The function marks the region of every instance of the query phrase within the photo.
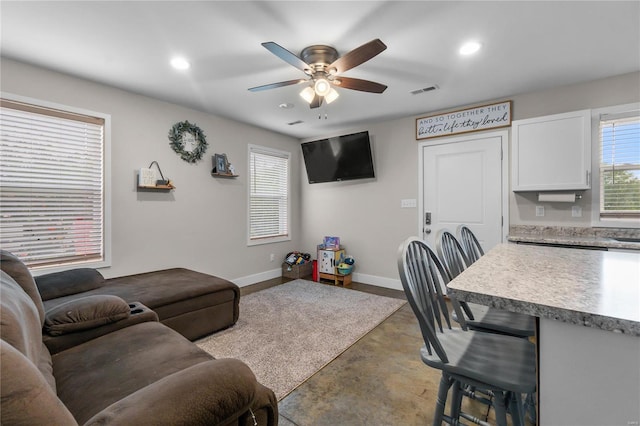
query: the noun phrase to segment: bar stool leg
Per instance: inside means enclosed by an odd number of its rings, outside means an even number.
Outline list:
[[[498,426],[507,426],[506,405],[507,401],[510,397],[509,392],[494,391],[494,406],[495,410],[496,422]]]
[[[453,379],[443,372],[440,382],[437,398],[436,404],[436,408],[433,421],[433,426],[441,426],[444,417],[444,413],[447,396],[448,392],[454,381]]]

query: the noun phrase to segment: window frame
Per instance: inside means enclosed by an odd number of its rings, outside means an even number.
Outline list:
[[[640,221],[636,218],[606,218],[601,217],[600,207],[602,194],[601,195],[600,168],[601,157],[600,122],[600,117],[607,114],[612,115],[635,111],[640,111],[640,102],[632,103],[592,109],[591,114],[592,140],[592,201],[591,199],[592,212],[591,225],[594,227],[636,228],[640,228]]]
[[[28,266],[34,276],[40,275],[46,273],[58,272],[80,267],[93,268],[102,268],[111,266],[112,258],[112,240],[111,236],[112,226],[111,203],[112,198],[111,191],[112,187],[111,182],[111,115],[105,113],[24,96],[6,92],[0,92],[0,98],[11,101],[28,104],[43,108],[51,109],[74,114],[96,117],[104,120],[103,137],[103,226],[103,257],[101,260],[79,261],[70,261],[45,265],[40,265]]]
[[[291,152],[253,144],[248,144],[247,153],[247,166],[248,174],[247,197],[247,246],[253,246],[281,242],[292,240],[291,233],[291,190],[292,186],[291,165],[292,156]],[[287,211],[287,235],[282,236],[268,237],[252,239],[251,234],[251,193],[252,179],[251,158],[252,152],[259,152],[263,154],[287,158],[287,203],[286,207]]]

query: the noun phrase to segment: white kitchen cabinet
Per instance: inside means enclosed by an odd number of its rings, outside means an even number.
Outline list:
[[[582,110],[573,112],[513,121],[512,126],[512,191],[520,191],[584,190],[590,188],[591,172],[591,110]]]

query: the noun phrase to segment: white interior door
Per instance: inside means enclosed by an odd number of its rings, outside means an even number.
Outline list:
[[[508,176],[507,169],[503,163],[503,150],[506,151],[507,131],[476,135],[469,135],[442,140],[442,143],[422,145],[422,192],[420,234],[435,251],[438,232],[442,229],[447,229],[455,235],[459,224],[466,224],[477,237],[485,252],[497,244],[501,243],[506,236],[503,230],[503,216],[507,216],[507,184],[502,180]]]

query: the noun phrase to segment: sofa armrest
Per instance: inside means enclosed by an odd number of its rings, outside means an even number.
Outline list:
[[[43,332],[43,341],[52,355],[96,338],[129,326],[140,323],[152,321],[159,322],[158,315],[152,310],[139,302],[127,303],[130,310],[130,315],[123,319],[96,327],[64,334],[54,336]]]
[[[49,335],[56,336],[95,328],[130,317],[130,307],[122,298],[112,295],[92,295],[74,299],[61,304],[45,311],[44,329]]]
[[[34,277],[37,286],[41,296],[42,300],[47,300],[74,294],[80,293],[98,288],[104,285],[105,280],[101,273],[95,269],[89,268],[79,268],[76,269],[46,274]]]
[[[216,359],[200,363],[170,375],[139,390],[107,407],[88,420],[84,425],[125,424],[143,424],[166,425],[184,424],[195,425],[208,425],[231,424],[248,411],[256,396],[257,381],[249,367],[237,359]]]

